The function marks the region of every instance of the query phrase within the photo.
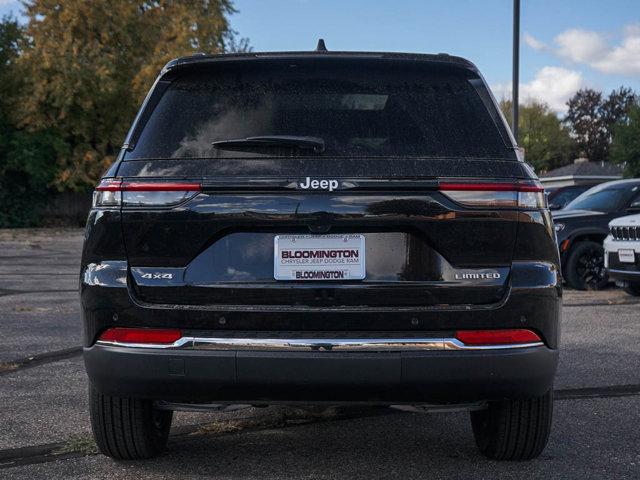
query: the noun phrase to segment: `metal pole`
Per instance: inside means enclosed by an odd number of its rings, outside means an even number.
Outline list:
[[[518,141],[519,102],[519,66],[520,22],[520,0],[514,0],[513,5],[513,51],[512,104],[512,131],[517,143]]]

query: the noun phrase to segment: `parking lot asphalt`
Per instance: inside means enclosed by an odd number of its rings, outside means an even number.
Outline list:
[[[614,288],[600,292],[566,292],[563,312],[561,360],[556,383],[554,427],[549,445],[541,457],[532,462],[502,463],[488,461],[476,452],[467,413],[428,414],[403,412],[391,409],[314,409],[309,411],[284,407],[250,408],[218,413],[177,413],[167,453],[158,460],[139,462],[116,462],[96,453],[90,434],[86,397],[87,381],[79,351],[81,329],[77,290],[82,230],[25,231],[0,231],[0,435],[0,478],[99,478],[122,479],[171,478],[505,478],[640,478],[640,301]]]

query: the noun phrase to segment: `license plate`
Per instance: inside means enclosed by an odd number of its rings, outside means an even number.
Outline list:
[[[276,235],[274,241],[274,276],[275,280],[320,281],[360,280],[365,278],[365,236],[360,234],[334,234],[330,235]]]
[[[620,249],[622,250],[618,250],[618,254],[619,260],[622,263],[635,263],[635,255],[634,250],[630,249]]]

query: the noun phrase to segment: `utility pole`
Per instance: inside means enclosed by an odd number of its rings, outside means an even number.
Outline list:
[[[519,57],[520,35],[520,0],[514,0],[513,5],[513,52],[512,83],[512,131],[517,143],[518,141],[519,102]]]

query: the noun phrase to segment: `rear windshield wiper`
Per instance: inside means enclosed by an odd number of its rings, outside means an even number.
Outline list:
[[[325,143],[322,138],[305,136],[295,136],[276,135],[272,136],[258,136],[236,139],[231,139],[212,142],[213,147],[217,149],[232,150],[258,149],[265,148],[294,148],[311,150],[315,153],[320,153],[324,151]]]

